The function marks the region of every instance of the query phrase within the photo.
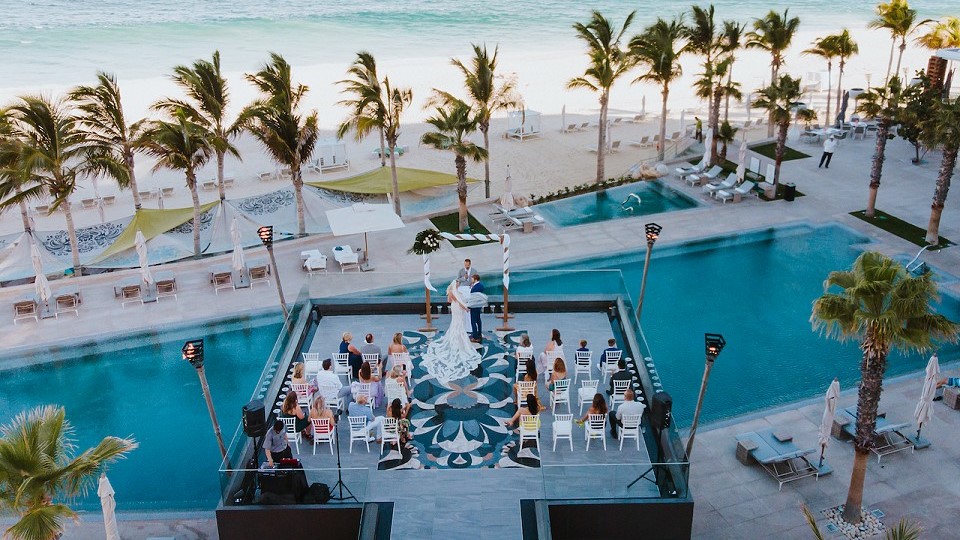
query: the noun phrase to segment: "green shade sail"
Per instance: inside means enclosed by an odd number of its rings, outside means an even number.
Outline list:
[[[113,243],[97,257],[97,261],[103,260],[114,254],[125,250],[134,247],[136,231],[141,230],[147,240],[151,239],[193,219],[193,207],[174,209],[140,209],[136,213],[127,227]],[[202,214],[217,205],[220,201],[200,205],[200,213]]]
[[[344,192],[367,194],[386,194],[392,192],[392,179],[390,167],[379,167],[370,171],[351,177],[336,180],[316,182],[307,182],[307,184],[318,188]],[[457,184],[457,179],[455,175],[426,170],[397,167],[399,191],[404,192],[442,186],[451,186]],[[468,177],[466,182],[471,183],[479,181]]]

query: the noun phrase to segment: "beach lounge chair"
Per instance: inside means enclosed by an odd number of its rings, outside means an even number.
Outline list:
[[[48,204],[41,204],[43,205],[38,205],[34,206],[34,208],[35,212],[39,215],[48,215],[50,212],[50,205]]]
[[[175,191],[175,187],[164,187],[162,188],[161,189],[161,195],[166,198],[166,197],[170,197],[174,195]]]
[[[36,300],[30,299],[16,301],[13,306],[14,310],[14,322],[16,325],[18,321],[32,318],[37,323],[39,320],[38,308]]]
[[[259,172],[257,176],[260,181],[270,181],[274,179],[275,178],[275,174],[276,173],[264,171],[266,172]]]
[[[686,180],[691,186],[700,185],[706,181],[711,181],[718,177],[724,170],[716,164],[704,173],[694,174],[687,176]]]
[[[319,272],[326,272],[327,268],[327,257],[318,252],[316,256],[312,256],[303,262],[303,269],[308,272],[309,275]]]
[[[609,150],[610,153],[615,153],[619,151],[621,145],[621,141],[620,140],[616,140],[611,143]]]
[[[251,288],[257,283],[269,283],[271,270],[269,263],[262,261],[253,261],[249,266],[249,275]]]
[[[737,444],[737,459],[746,465],[757,462],[772,476],[778,481],[780,490],[785,483],[812,476],[819,477],[819,471],[805,456],[815,453],[816,449],[802,449],[792,442],[792,437],[771,429],[745,433],[736,436]]]
[[[518,219],[531,216],[534,214],[533,210],[528,207],[516,208],[508,210],[499,204],[493,203],[495,211],[489,214],[491,219],[495,225],[501,225],[506,222],[510,221],[511,217]]]
[[[233,187],[233,186],[235,182],[235,177],[231,176],[225,176],[224,179],[224,187],[227,188]]]
[[[617,126],[621,124],[623,119],[622,117],[618,117],[609,122],[608,120],[608,127],[613,127]]]
[[[215,273],[212,277],[212,282],[215,289],[215,293],[218,295],[220,289],[230,289],[234,288],[231,272],[226,272],[224,273]]]
[[[139,195],[141,199],[149,199],[155,196],[156,196],[157,191],[151,189],[149,190],[138,190],[138,195]]]
[[[629,142],[630,145],[642,148],[646,148],[650,146],[650,140],[649,136],[643,136],[639,141],[635,140]]]
[[[878,457],[878,464],[884,456],[909,449],[914,452],[914,443],[901,432],[911,427],[913,423],[894,423],[889,421],[884,414],[878,414],[874,431],[874,444],[871,450]],[[841,427],[843,433],[851,439],[856,438],[856,429],[857,409],[855,405],[844,409],[836,414],[835,424]]]
[[[707,184],[703,186],[702,191],[714,197],[718,191],[730,189],[737,185],[738,179],[736,173],[729,173],[727,177],[723,182]]]
[[[340,265],[342,273],[349,269],[353,269],[360,270],[358,254],[353,249],[350,245],[344,245],[340,246],[336,246],[333,250],[334,258]]]
[[[106,195],[102,197],[102,201],[104,205],[111,205],[115,203],[116,196],[114,195]]]
[[[217,190],[217,185],[216,181],[212,180],[210,180],[202,183],[201,188],[203,191],[213,191]]]
[[[732,200],[734,202],[739,202],[743,196],[750,194],[757,185],[753,182],[746,181],[741,184],[732,190],[720,190],[715,193],[715,198],[722,201],[725,204],[728,200]]]
[[[97,203],[97,199],[93,198],[84,198],[86,199],[81,199],[82,207],[86,209],[95,208]]]
[[[532,215],[516,218],[512,216],[507,216],[509,219],[500,226],[504,231],[511,230],[521,230],[525,233],[533,232],[536,227],[542,226],[545,222],[544,218],[537,214],[532,214]]]
[[[129,303],[134,303],[138,302],[143,304],[142,291],[140,285],[129,285],[127,286],[123,286],[120,291],[121,304],[123,309]]]
[[[578,130],[577,128],[577,124],[573,123],[575,124],[570,124],[565,127],[565,128],[561,130],[564,133],[568,133],[573,132]]]
[[[156,285],[157,297],[158,303],[160,298],[165,297],[172,297],[177,301],[177,288],[176,279],[172,276],[164,278],[157,276]]]
[[[591,126],[589,121],[587,122],[585,122],[581,123],[578,129],[579,130],[584,130]]]
[[[644,113],[639,113],[641,114],[636,114],[630,121],[633,123],[640,123],[645,121],[648,114]]]
[[[702,173],[705,168],[706,164],[705,163],[701,164],[697,164],[692,166],[685,166],[677,167],[674,171],[675,173],[681,180],[690,175]]]
[[[56,316],[59,317],[59,314],[63,314],[72,312],[77,316],[79,316],[78,308],[79,304],[79,300],[76,294],[63,294],[56,297]]]

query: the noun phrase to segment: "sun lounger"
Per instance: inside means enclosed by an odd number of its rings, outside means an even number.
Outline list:
[[[250,261],[248,265],[248,272],[251,288],[257,283],[267,283],[270,281],[271,269],[270,264],[263,259]]]
[[[516,208],[508,210],[501,205],[494,203],[495,212],[488,214],[495,225],[501,225],[513,218],[519,219],[525,217],[531,216],[534,214],[533,210],[528,207]]]
[[[353,269],[360,270],[358,254],[353,249],[350,245],[344,245],[340,246],[336,246],[333,250],[334,258],[340,265],[342,273],[349,269]]]
[[[718,177],[724,170],[718,165],[715,165],[706,172],[698,174],[691,174],[686,179],[687,183],[691,185],[700,185],[706,181],[711,181]]]
[[[84,198],[86,199],[81,199],[82,207],[86,209],[95,208],[97,203],[97,199],[93,198]]]
[[[123,309],[129,303],[134,303],[138,302],[143,304],[142,291],[140,285],[128,285],[122,287],[120,291],[121,303]]]
[[[579,126],[578,130],[584,130],[589,127],[590,127],[590,122],[584,122]]]
[[[36,205],[34,208],[35,212],[39,215],[48,215],[50,212],[50,205],[48,204],[44,204],[42,205]]]
[[[232,176],[227,176],[225,177],[224,178],[224,186],[225,188],[229,188],[233,186],[235,182],[235,178]]]
[[[730,189],[737,185],[738,179],[736,173],[729,173],[727,177],[723,182],[707,184],[703,186],[702,191],[714,197],[718,191]]]
[[[175,191],[175,187],[164,187],[162,188],[161,189],[161,195],[166,198],[166,197],[170,197],[174,195]]]
[[[577,125],[578,124],[573,123],[575,124],[570,124],[565,127],[565,128],[561,130],[564,133],[569,133],[578,130]]]
[[[78,308],[79,304],[78,296],[74,294],[61,294],[55,297],[56,305],[56,314],[57,318],[61,314],[72,312],[77,316],[79,316]]]
[[[161,271],[154,274],[157,297],[157,302],[162,297],[172,297],[177,301],[177,292],[178,292],[176,279],[173,272],[165,271]]]
[[[155,196],[157,191],[153,190],[138,190],[138,195],[139,195],[141,199],[149,199]]]
[[[102,197],[102,201],[104,205],[110,205],[114,204],[115,200],[115,195],[106,195]]]
[[[201,184],[201,189],[204,191],[214,191],[217,189],[217,185],[216,181],[212,180],[208,180],[210,181],[206,181]]]
[[[715,193],[715,198],[722,201],[724,204],[728,201],[739,202],[743,196],[750,194],[756,186],[756,184],[752,182],[746,181],[732,190],[728,190],[724,189],[720,190]]]
[[[270,172],[267,171],[263,172],[259,172],[258,175],[258,179],[262,181],[269,181],[274,180],[276,176],[274,172]]]
[[[609,150],[610,153],[615,153],[619,151],[621,145],[621,141],[620,140],[616,140],[611,143]]]
[[[650,140],[649,136],[643,136],[639,141],[633,140],[628,143],[632,146],[636,146],[642,148],[646,148],[650,146]]]
[[[737,444],[737,459],[747,465],[757,462],[772,476],[778,481],[780,490],[785,483],[812,476],[820,477],[818,469],[810,463],[806,456],[815,453],[816,449],[802,449],[792,442],[792,437],[771,429],[745,433],[736,436]]]
[[[630,121],[633,123],[640,123],[645,121],[647,117],[647,113],[642,113],[640,114],[636,114]]]
[[[16,325],[18,321],[32,318],[35,322],[39,322],[39,316],[37,302],[33,299],[23,299],[13,303],[14,313],[14,322]]]
[[[878,414],[874,431],[874,444],[871,450],[878,457],[878,464],[884,456],[909,449],[913,452],[915,444],[901,432],[911,427],[913,423],[892,423],[886,417]],[[852,439],[856,437],[856,429],[857,409],[855,405],[844,409],[837,414],[839,420],[837,424],[841,426],[844,433]]]
[[[693,166],[685,167],[680,167],[676,168],[674,172],[678,176],[682,179],[690,175],[702,173],[705,167],[705,162],[703,165],[699,164]]]
[[[509,216],[509,220],[501,225],[501,226],[504,231],[511,230],[521,230],[525,233],[533,232],[536,227],[542,226],[545,222],[544,218],[537,214],[534,214],[520,218]]]
[[[303,261],[302,267],[310,276],[317,272],[326,272],[327,268],[327,257],[323,255],[317,250],[311,250],[300,253],[302,259],[305,253],[307,256]]]

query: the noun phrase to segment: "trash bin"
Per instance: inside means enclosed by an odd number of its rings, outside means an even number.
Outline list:
[[[786,183],[784,187],[784,201],[794,201],[796,194],[796,185],[793,183]]]

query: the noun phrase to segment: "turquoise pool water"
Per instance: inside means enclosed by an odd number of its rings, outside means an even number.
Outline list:
[[[658,181],[649,181],[630,184],[609,189],[599,193],[592,193],[536,205],[536,209],[547,221],[556,226],[564,227],[596,222],[681,210],[699,206],[694,199],[671,188]]]
[[[111,465],[108,471],[120,510],[159,509],[214,509],[219,500],[219,453],[195,370],[181,358],[180,348],[187,339],[204,338],[207,377],[225,440],[229,440],[238,424],[240,409],[249,399],[280,330],[279,315],[245,318],[135,335],[66,351],[50,351],[57,361],[0,372],[0,421],[5,423],[22,410],[49,403],[62,404],[76,430],[79,450],[89,448],[106,435],[133,436],[141,445],[126,459]],[[75,508],[97,510],[100,506],[94,488]]]

